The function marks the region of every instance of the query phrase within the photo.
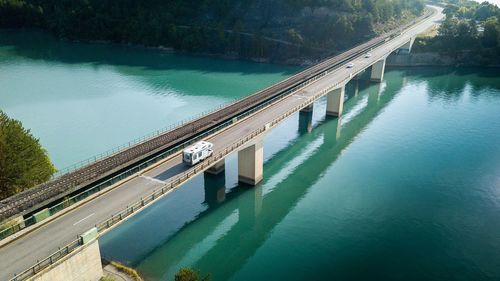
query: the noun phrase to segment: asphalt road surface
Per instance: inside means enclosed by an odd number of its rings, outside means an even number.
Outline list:
[[[79,235],[131,205],[160,187],[170,178],[189,169],[182,162],[181,156],[178,155],[140,176],[135,176],[134,178],[109,192],[75,209],[34,231],[0,248],[0,280],[8,280],[13,277],[15,273],[21,272],[33,265],[38,260],[42,260],[75,239]],[[282,115],[289,110],[299,105],[309,98],[315,96],[330,85],[340,82],[364,70],[402,45],[412,37],[428,29],[443,18],[442,9],[437,7],[438,12],[409,29],[399,36],[372,50],[370,58],[359,57],[352,60],[354,67],[348,69],[345,65],[340,66],[329,74],[272,105],[207,140],[214,143],[214,153],[220,152],[240,138],[245,136]]]

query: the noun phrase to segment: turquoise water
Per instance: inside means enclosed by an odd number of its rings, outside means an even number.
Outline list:
[[[296,72],[299,68],[175,55],[159,51],[113,45],[83,44],[58,41],[45,34],[33,32],[0,31],[0,108],[13,118],[21,120],[24,126],[30,129],[48,151],[52,161],[60,169],[129,142],[135,139],[193,117],[220,105],[249,94],[283,79]]]
[[[473,69],[461,71],[422,69],[413,71],[389,70],[382,85],[363,82],[349,84],[344,116],[340,119],[324,119],[325,100],[316,102],[312,119],[313,132],[307,132],[308,116],[296,114],[267,136],[265,142],[265,173],[263,183],[254,188],[237,186],[236,154],[226,160],[226,174],[219,177],[198,177],[100,239],[102,254],[105,258],[118,260],[134,267],[148,280],[172,280],[177,269],[187,266],[211,275],[214,280],[499,280],[500,273],[500,82],[496,72]]]
[[[344,116],[339,119],[324,119],[325,101],[320,99],[315,105],[313,114],[294,114],[265,138],[264,181],[254,189],[237,185],[237,154],[227,158],[225,174],[215,177],[201,175],[121,225],[100,239],[102,257],[134,266],[147,280],[171,280],[180,267],[188,266],[219,280],[500,280],[500,81],[497,70],[418,69],[414,70],[388,70],[383,84],[371,84],[362,80],[348,84]],[[56,41],[43,34],[1,31],[0,36],[0,108],[32,130],[41,141],[58,167],[63,167],[252,92],[292,74],[297,68],[181,56],[150,50],[110,45],[81,44]]]

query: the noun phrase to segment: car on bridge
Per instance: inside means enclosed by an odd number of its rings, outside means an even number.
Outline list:
[[[354,67],[354,63],[348,63],[347,66],[347,68],[353,68]]]
[[[213,154],[213,144],[209,142],[205,141],[199,141],[193,145],[183,150],[183,162],[190,166],[192,166],[205,159],[209,157]]]
[[[367,58],[369,58],[373,55],[370,53],[366,53],[364,57]]]

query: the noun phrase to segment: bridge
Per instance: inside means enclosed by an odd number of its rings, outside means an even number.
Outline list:
[[[65,262],[83,256],[85,251],[91,251],[94,257],[99,255],[97,238],[117,225],[199,174],[206,173],[218,174],[224,170],[224,158],[232,153],[238,153],[238,173],[240,182],[251,186],[259,184],[263,177],[263,139],[267,133],[291,115],[299,111],[310,111],[315,101],[326,95],[327,103],[325,114],[336,117],[342,115],[345,85],[360,73],[370,69],[370,80],[378,82],[383,80],[386,57],[393,52],[409,52],[415,36],[431,27],[442,18],[441,9],[432,7],[433,12],[427,14],[411,25],[373,39],[342,54],[331,58],[266,89],[171,130],[158,135],[71,172],[33,189],[2,201],[0,205],[0,218],[20,222],[14,224],[0,242],[0,280],[25,280],[32,277],[42,276],[61,269]],[[214,143],[214,155],[196,166],[188,167],[182,163],[181,154],[182,148],[200,139],[204,139]],[[347,67],[347,63],[353,63],[352,67]],[[81,189],[88,187],[85,191],[79,193]],[[372,54],[368,57],[364,55],[368,52]],[[68,280],[74,280],[67,276],[63,276]]]

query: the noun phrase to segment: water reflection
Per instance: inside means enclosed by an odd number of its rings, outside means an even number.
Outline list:
[[[227,161],[225,174],[216,176],[208,175],[203,176],[204,196],[202,205],[197,205],[194,199],[177,203],[169,202],[176,205],[190,203],[199,213],[187,220],[181,228],[165,232],[161,239],[148,244],[152,251],[147,253],[143,251],[129,263],[135,266],[150,280],[169,280],[180,266],[190,266],[205,272],[213,272],[215,280],[228,280],[264,242],[277,224],[287,215],[307,192],[308,187],[312,186],[341,153],[363,129],[394,96],[396,91],[392,90],[379,97],[379,86],[356,80],[355,85],[349,85],[345,93],[350,97],[344,111],[347,116],[355,109],[356,113],[346,122],[342,122],[338,119],[326,119],[318,116],[325,110],[324,101],[317,102],[314,108],[316,119],[313,123],[313,113],[298,114],[298,126],[293,119],[286,122],[282,126],[297,126],[303,135],[294,136],[291,144],[281,147],[265,161],[265,178],[262,184],[254,188],[239,187],[235,181],[234,159]],[[103,240],[103,255],[124,260],[115,244],[121,244],[135,236],[128,231],[121,236]],[[147,218],[140,215],[143,219],[135,218],[130,223],[140,228],[145,227]],[[189,187],[185,185],[186,193],[194,194],[194,185],[190,181]],[[160,228],[150,226],[146,232],[162,232]],[[363,94],[356,94],[356,88],[363,90]],[[369,103],[360,109],[359,103]],[[221,265],[214,272],[214,264]],[[283,136],[276,135],[269,138],[278,138]],[[198,180],[198,187],[202,183]],[[310,130],[314,123],[314,129]]]

